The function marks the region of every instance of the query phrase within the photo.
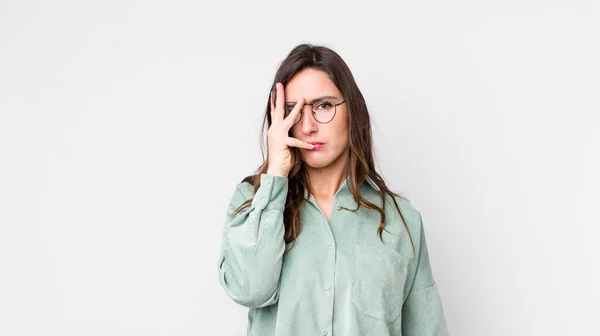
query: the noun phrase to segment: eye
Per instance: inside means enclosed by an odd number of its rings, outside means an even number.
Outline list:
[[[332,108],[334,104],[333,103],[332,101],[328,100],[324,100],[319,102],[316,104],[316,110],[327,110]]]

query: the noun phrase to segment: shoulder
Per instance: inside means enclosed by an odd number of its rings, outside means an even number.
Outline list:
[[[235,193],[243,195],[246,198],[251,198],[253,197],[255,192],[254,189],[253,181],[254,175],[249,175],[245,177],[235,185]]]
[[[262,193],[256,189],[254,184],[257,180],[262,185],[266,186],[263,192],[263,198],[266,192],[269,196],[272,190],[283,190],[286,185],[287,187],[287,178],[279,176],[264,174],[258,175],[249,175],[245,177],[239,182],[236,184],[233,196],[232,197],[232,204],[239,203],[255,197],[257,192]]]
[[[394,196],[387,194],[389,201],[387,205],[386,215],[390,215],[391,222],[398,224],[393,227],[400,231],[404,231],[408,228],[409,233],[413,240],[419,241],[422,230],[422,215],[418,208],[410,201],[405,198],[398,196]],[[395,200],[402,216],[401,218],[392,200]],[[406,228],[404,225],[402,222],[406,223]]]
[[[241,182],[236,185],[236,192],[243,194],[246,198],[250,198],[254,196],[254,187],[251,183],[247,182]]]
[[[251,176],[245,178],[236,184],[232,191],[229,202],[227,210],[228,214],[232,214],[237,208],[249,199],[253,198],[255,193],[254,191],[254,187],[252,183]]]
[[[415,205],[411,202],[402,197],[398,197],[394,196],[394,197],[403,216],[408,223],[406,223],[410,225],[419,230],[422,224],[421,213]]]

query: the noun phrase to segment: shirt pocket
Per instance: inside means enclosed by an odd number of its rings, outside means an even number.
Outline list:
[[[352,300],[354,305],[358,312],[383,321],[388,323],[398,318],[402,311],[404,288],[408,273],[408,269],[410,258],[390,249],[376,247],[357,243],[355,246],[356,260],[355,269],[355,281]]]

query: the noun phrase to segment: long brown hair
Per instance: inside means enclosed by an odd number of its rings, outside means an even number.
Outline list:
[[[353,212],[358,210],[361,206],[379,212],[381,217],[380,225],[377,232],[381,240],[386,218],[385,212],[386,194],[390,195],[408,233],[414,253],[414,245],[405,221],[394,196],[410,201],[399,194],[393,192],[388,188],[380,175],[376,172],[374,162],[372,134],[369,113],[363,96],[357,85],[349,68],[340,56],[332,50],[324,46],[305,44],[300,44],[292,49],[288,55],[281,63],[274,77],[271,92],[275,89],[275,83],[280,82],[285,87],[295,74],[307,68],[324,71],[346,99],[348,110],[347,124],[349,131],[349,158],[347,170],[350,178],[350,187],[354,200],[359,206],[355,209],[345,209]],[[309,191],[309,178],[297,147],[289,147],[294,158],[294,165],[288,176],[288,194],[284,211],[284,221],[285,229],[284,238],[286,243],[295,242],[302,228],[301,208],[304,197],[305,190]],[[379,188],[379,193],[382,200],[381,208],[367,200],[359,191],[360,184],[365,180],[368,175]],[[255,194],[260,186],[260,175],[266,173],[268,168],[268,149],[266,159],[264,150],[261,146],[263,162],[255,174],[246,177],[241,181],[253,184]],[[264,143],[264,132],[271,126],[270,99],[267,103],[263,125],[263,130],[260,137],[261,143]],[[252,199],[248,199],[234,211],[234,215],[251,205]]]

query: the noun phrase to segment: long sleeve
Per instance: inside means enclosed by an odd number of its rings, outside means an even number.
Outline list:
[[[254,196],[250,183],[239,183],[230,201],[227,211],[227,217],[222,237],[222,245],[218,264],[219,282],[229,296],[238,304],[251,308],[258,308],[274,304],[278,299],[278,287],[282,264],[282,257],[285,249],[283,213],[288,191],[288,181],[287,177],[265,174],[261,174],[260,178],[261,184]],[[253,196],[251,206],[233,216],[233,210]]]
[[[424,229],[421,219],[420,232],[420,241],[418,254],[417,267],[413,283],[407,298],[403,306],[402,319],[402,336],[447,336],[448,332],[442,302],[439,292],[432,273]]]

